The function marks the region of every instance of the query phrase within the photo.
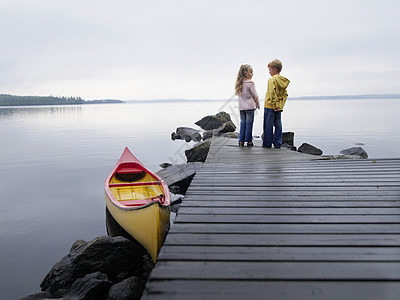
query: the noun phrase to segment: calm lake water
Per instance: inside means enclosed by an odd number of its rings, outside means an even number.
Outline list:
[[[55,263],[68,252],[74,241],[78,239],[90,240],[106,233],[103,182],[126,146],[149,168],[155,171],[161,169],[157,166],[162,162],[185,163],[184,151],[194,144],[182,141],[172,141],[169,136],[179,126],[198,128],[194,123],[205,115],[214,114],[222,110],[230,113],[235,124],[239,124],[236,100],[227,101],[157,102],[68,106],[20,107],[0,107],[0,204],[0,299],[16,299],[40,291],[40,282]],[[340,150],[360,145],[366,150],[370,158],[400,158],[400,99],[346,100],[289,100],[282,116],[284,131],[295,131],[295,144],[298,148],[304,141],[322,149],[325,154],[339,154]],[[263,113],[258,111],[255,118],[254,135],[261,135]]]

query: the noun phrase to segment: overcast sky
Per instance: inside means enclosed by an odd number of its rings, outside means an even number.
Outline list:
[[[190,1],[78,0],[0,0],[0,94],[29,95],[80,96],[86,100],[107,98],[127,100],[142,99],[226,99],[232,97],[235,78],[241,64],[250,63],[254,69],[254,79],[260,98],[264,96],[268,75],[266,64],[274,58],[282,59],[284,67],[281,74],[291,80],[288,92],[291,97],[326,95],[400,93],[400,26],[399,21],[400,1],[350,0],[236,1],[202,0]]]

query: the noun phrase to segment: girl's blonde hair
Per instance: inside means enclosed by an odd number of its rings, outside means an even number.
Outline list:
[[[242,93],[243,85],[243,81],[245,77],[245,72],[249,73],[248,72],[253,68],[249,65],[247,64],[243,65],[242,64],[238,72],[236,81],[235,86],[235,95]]]

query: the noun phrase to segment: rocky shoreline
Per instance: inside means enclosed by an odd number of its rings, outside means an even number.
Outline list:
[[[119,225],[106,209],[107,236],[98,237],[88,242],[79,239],[73,244],[68,254],[59,260],[45,277],[40,285],[42,292],[26,296],[20,300],[66,299],[120,300],[131,299],[140,299],[145,287],[146,282],[154,265],[150,256],[143,247],[132,239]],[[203,130],[184,127],[179,127],[171,135],[172,140],[182,139],[188,142],[193,141],[198,142],[190,149],[185,151],[187,163],[176,165],[165,163],[161,164],[162,169],[157,172],[168,184],[172,196],[171,223],[195,174],[202,166],[206,159],[211,143],[210,138],[214,136],[222,136],[232,138],[238,138],[238,133],[235,132],[236,128],[229,115],[225,112],[221,112],[215,115],[207,116],[195,123]],[[321,156],[325,159],[353,159],[368,158],[367,154],[360,146],[340,151],[343,155],[322,155],[324,151],[304,142],[298,149],[294,144],[294,132],[284,132],[283,137],[283,146],[295,151]]]

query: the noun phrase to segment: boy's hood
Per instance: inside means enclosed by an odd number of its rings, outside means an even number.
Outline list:
[[[274,75],[273,78],[275,79],[276,83],[280,90],[281,89],[286,89],[288,86],[290,82],[288,79],[280,75]]]

